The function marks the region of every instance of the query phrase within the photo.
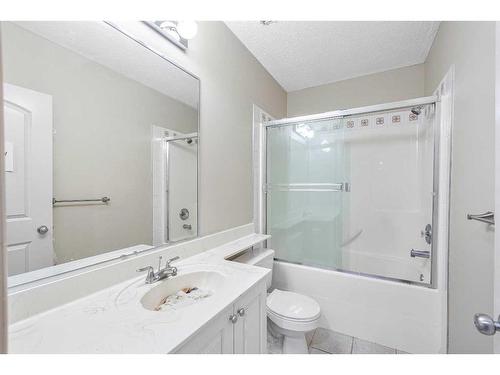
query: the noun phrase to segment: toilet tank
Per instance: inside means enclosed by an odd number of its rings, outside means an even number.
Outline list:
[[[271,271],[267,277],[266,282],[266,286],[268,290],[271,286],[272,280],[272,273],[274,257],[274,250],[270,249],[249,249],[248,251],[234,259],[233,261],[261,267],[270,269]]]

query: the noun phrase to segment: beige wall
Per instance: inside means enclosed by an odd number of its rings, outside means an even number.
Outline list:
[[[222,22],[199,22],[199,35],[192,41],[186,57],[194,71],[201,78],[201,142],[200,146],[201,160],[200,219],[201,234],[208,234],[253,221],[252,148],[253,105],[254,103],[276,118],[286,117],[286,93],[282,88]]]
[[[288,93],[287,104],[287,116],[290,117],[318,113],[340,109],[345,109],[390,102],[423,96],[424,92],[424,64],[412,66],[364,76],[296,91]]]
[[[172,45],[146,26],[135,22],[118,22],[117,24],[147,43],[199,77],[201,81],[201,104],[200,121],[201,137],[199,146],[201,171],[199,205],[200,233],[204,235],[251,222],[253,221],[252,156],[252,120],[254,103],[276,118],[280,118],[286,116],[286,93],[281,87],[234,35],[223,22],[207,21],[198,23],[198,34],[190,43],[186,52]]]
[[[152,244],[153,227],[151,157],[151,128],[153,124],[188,133],[197,131],[198,121],[197,111],[190,107],[111,70],[11,23],[3,22],[5,82],[31,89],[53,96],[54,130],[54,198],[65,199],[92,198],[106,196],[112,197],[109,205],[92,205],[60,207],[54,208],[54,244],[57,264],[139,244]]]
[[[452,160],[449,265],[449,353],[490,353],[493,349],[493,341],[491,337],[481,335],[475,329],[472,321],[473,313],[484,312],[494,315],[493,303],[494,232],[484,224],[466,220],[466,213],[479,213],[494,209],[494,135],[495,113],[494,108],[495,90],[495,22],[442,22],[425,65],[425,92],[430,95],[453,64],[455,68],[455,93],[452,150]]]

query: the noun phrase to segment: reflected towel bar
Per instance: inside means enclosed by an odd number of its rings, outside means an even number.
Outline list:
[[[475,220],[486,223],[491,225],[495,225],[494,212],[489,211],[482,214],[475,215],[471,214],[467,214],[467,219],[470,220]]]
[[[52,203],[54,205],[58,203],[73,203],[92,202],[101,202],[107,204],[110,200],[110,198],[106,196],[103,197],[98,199],[86,199],[66,200],[56,200],[56,198],[53,198]]]

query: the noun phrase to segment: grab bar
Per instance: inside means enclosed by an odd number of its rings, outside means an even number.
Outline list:
[[[58,203],[72,203],[91,202],[101,202],[107,204],[110,200],[110,198],[106,196],[103,197],[98,199],[85,199],[65,200],[58,200],[55,198],[53,198],[52,203],[54,205]]]
[[[475,220],[486,223],[491,225],[495,225],[494,212],[489,211],[482,214],[476,214],[478,215],[471,214],[467,214],[467,219],[470,220]]]
[[[426,251],[420,250],[411,249],[410,254],[411,257],[413,258],[417,257],[424,258],[430,258],[430,251]]]

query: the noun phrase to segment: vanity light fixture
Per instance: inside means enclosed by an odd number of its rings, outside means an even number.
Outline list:
[[[157,20],[155,21],[144,21],[147,25],[180,48],[184,50],[188,48],[188,40],[194,38],[197,32],[198,28],[196,21],[184,21],[162,20]]]

